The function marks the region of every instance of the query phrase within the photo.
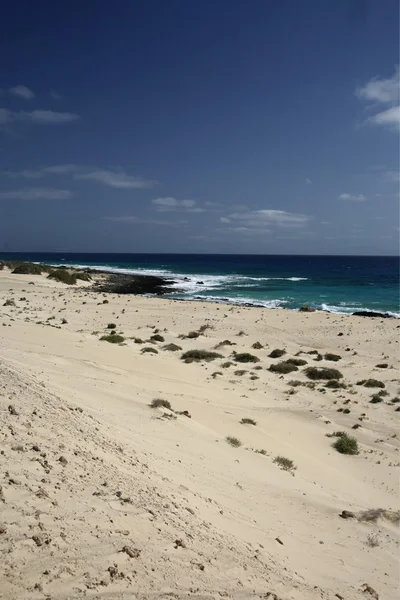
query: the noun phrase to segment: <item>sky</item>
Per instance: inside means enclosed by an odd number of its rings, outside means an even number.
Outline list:
[[[394,255],[399,252],[399,4],[397,0],[137,0],[93,0],[61,2],[16,0],[3,6],[0,22],[0,251],[312,254]]]

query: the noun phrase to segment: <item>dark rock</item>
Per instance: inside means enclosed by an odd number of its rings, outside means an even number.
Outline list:
[[[63,466],[66,466],[68,464],[68,460],[63,456],[60,456],[58,460]]]
[[[89,289],[92,291],[119,294],[163,294],[173,292],[177,292],[178,290],[169,286],[173,281],[159,277],[142,275],[107,274],[104,280],[97,282]]]
[[[355,514],[353,512],[345,510],[343,510],[340,514],[339,516],[344,519],[355,518]]]
[[[307,305],[304,305],[300,307],[299,311],[302,312],[315,312],[316,309]]]
[[[14,416],[18,416],[19,414],[19,413],[15,408],[13,405],[9,405],[8,408],[9,413]]]
[[[204,283],[203,281],[197,281],[196,284],[201,285],[205,284]]]
[[[141,550],[138,549],[130,546],[124,546],[121,551],[122,552],[126,553],[130,558],[139,558],[141,553]]]
[[[353,316],[373,317],[386,318],[393,318],[392,316],[385,313],[378,312],[372,311],[357,311],[352,313]]]

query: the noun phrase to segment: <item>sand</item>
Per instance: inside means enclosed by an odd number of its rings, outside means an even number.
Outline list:
[[[395,600],[399,592],[399,475],[399,387],[399,321],[391,320],[174,301],[168,299],[94,294],[86,285],[69,287],[41,276],[13,275],[6,269],[0,272],[0,598],[21,600],[94,598],[127,599],[213,598],[301,600],[323,598]],[[308,382],[302,365],[297,372],[282,375],[268,371],[269,366],[300,353],[310,366],[340,369],[347,389],[326,389],[319,381],[314,388],[288,385],[293,380]],[[342,455],[333,448],[335,430],[347,432],[358,440],[359,455]],[[187,364],[179,358],[184,350],[209,349],[224,355],[213,361]],[[368,377],[384,382],[388,394],[375,404],[369,401],[380,389],[355,384]],[[99,340],[112,322],[126,339],[122,346]],[[260,359],[257,363],[235,363],[233,352],[249,352]],[[339,362],[317,361],[311,351],[340,354]],[[294,468],[286,471],[273,461],[278,455],[293,460]],[[148,340],[157,328],[165,342],[135,343],[133,337]],[[156,397],[169,401],[173,410],[148,407]],[[197,339],[180,338],[204,325],[210,325]],[[371,521],[361,516],[365,510],[385,509]],[[276,347],[288,353],[279,360],[267,356]],[[225,441],[227,436],[239,438],[241,447],[234,447]],[[180,345],[182,352],[162,350],[169,343]],[[213,350],[224,339],[236,344]],[[257,425],[239,423],[243,417],[253,419]],[[355,516],[346,519],[339,516],[344,509]],[[159,353],[141,353],[148,346]],[[3,306],[11,298],[16,305]],[[263,348],[251,348],[258,340]]]

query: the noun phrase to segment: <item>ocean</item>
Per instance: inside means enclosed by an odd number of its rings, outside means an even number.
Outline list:
[[[366,310],[384,312],[400,319],[399,278],[399,257],[343,256],[230,255],[126,254],[2,253],[0,260],[23,260],[50,264],[97,268],[112,272],[132,274],[136,273],[156,275],[173,279],[178,292],[168,296],[190,300],[201,300],[240,305],[247,304],[268,308],[298,309],[305,304],[318,309],[343,314]]]

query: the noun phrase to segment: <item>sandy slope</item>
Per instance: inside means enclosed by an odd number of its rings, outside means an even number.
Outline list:
[[[16,276],[4,270],[0,272],[0,336],[0,454],[2,494],[0,500],[0,598],[228,598],[331,599],[375,598],[362,584],[368,583],[381,599],[394,599],[399,592],[398,525],[382,517],[376,523],[338,517],[341,510],[398,509],[399,460],[398,425],[400,414],[391,400],[399,394],[399,321],[243,308],[138,297],[102,297],[83,288],[73,289],[38,276]],[[307,380],[302,370],[281,377],[266,370],[275,361],[267,356],[273,348],[285,348],[290,358],[300,351],[335,352],[343,357],[338,363],[313,361],[313,356],[302,355],[310,365],[339,368],[348,384],[371,376],[384,382],[389,395],[379,404],[370,404],[371,394],[380,391],[357,386],[337,391],[288,386],[290,379]],[[218,349],[224,358],[210,363],[186,364],[180,360],[180,353],[161,350],[164,343],[177,343],[184,349],[210,349],[226,338],[237,345]],[[357,436],[361,451],[358,456],[339,455],[326,435],[339,429]],[[110,321],[128,338],[122,347],[98,340]],[[224,369],[220,364],[232,359],[232,351],[249,351],[260,358],[258,365],[236,364]],[[166,342],[155,344],[157,355],[140,353],[150,343],[134,344],[133,335],[147,340],[158,327]],[[191,418],[148,406],[158,396],[170,401],[175,411],[189,411]],[[297,467],[293,476],[272,462],[278,454],[292,459]],[[177,337],[206,324],[213,326],[195,340]],[[238,436],[243,445],[236,449],[226,443],[225,436]],[[242,417],[256,419],[257,426],[239,424]],[[377,547],[367,545],[369,534],[377,537]],[[254,341],[260,341],[264,348],[252,350]],[[2,306],[11,297],[17,306]],[[390,364],[386,370],[374,366],[383,362]],[[263,448],[265,455],[253,452]]]

